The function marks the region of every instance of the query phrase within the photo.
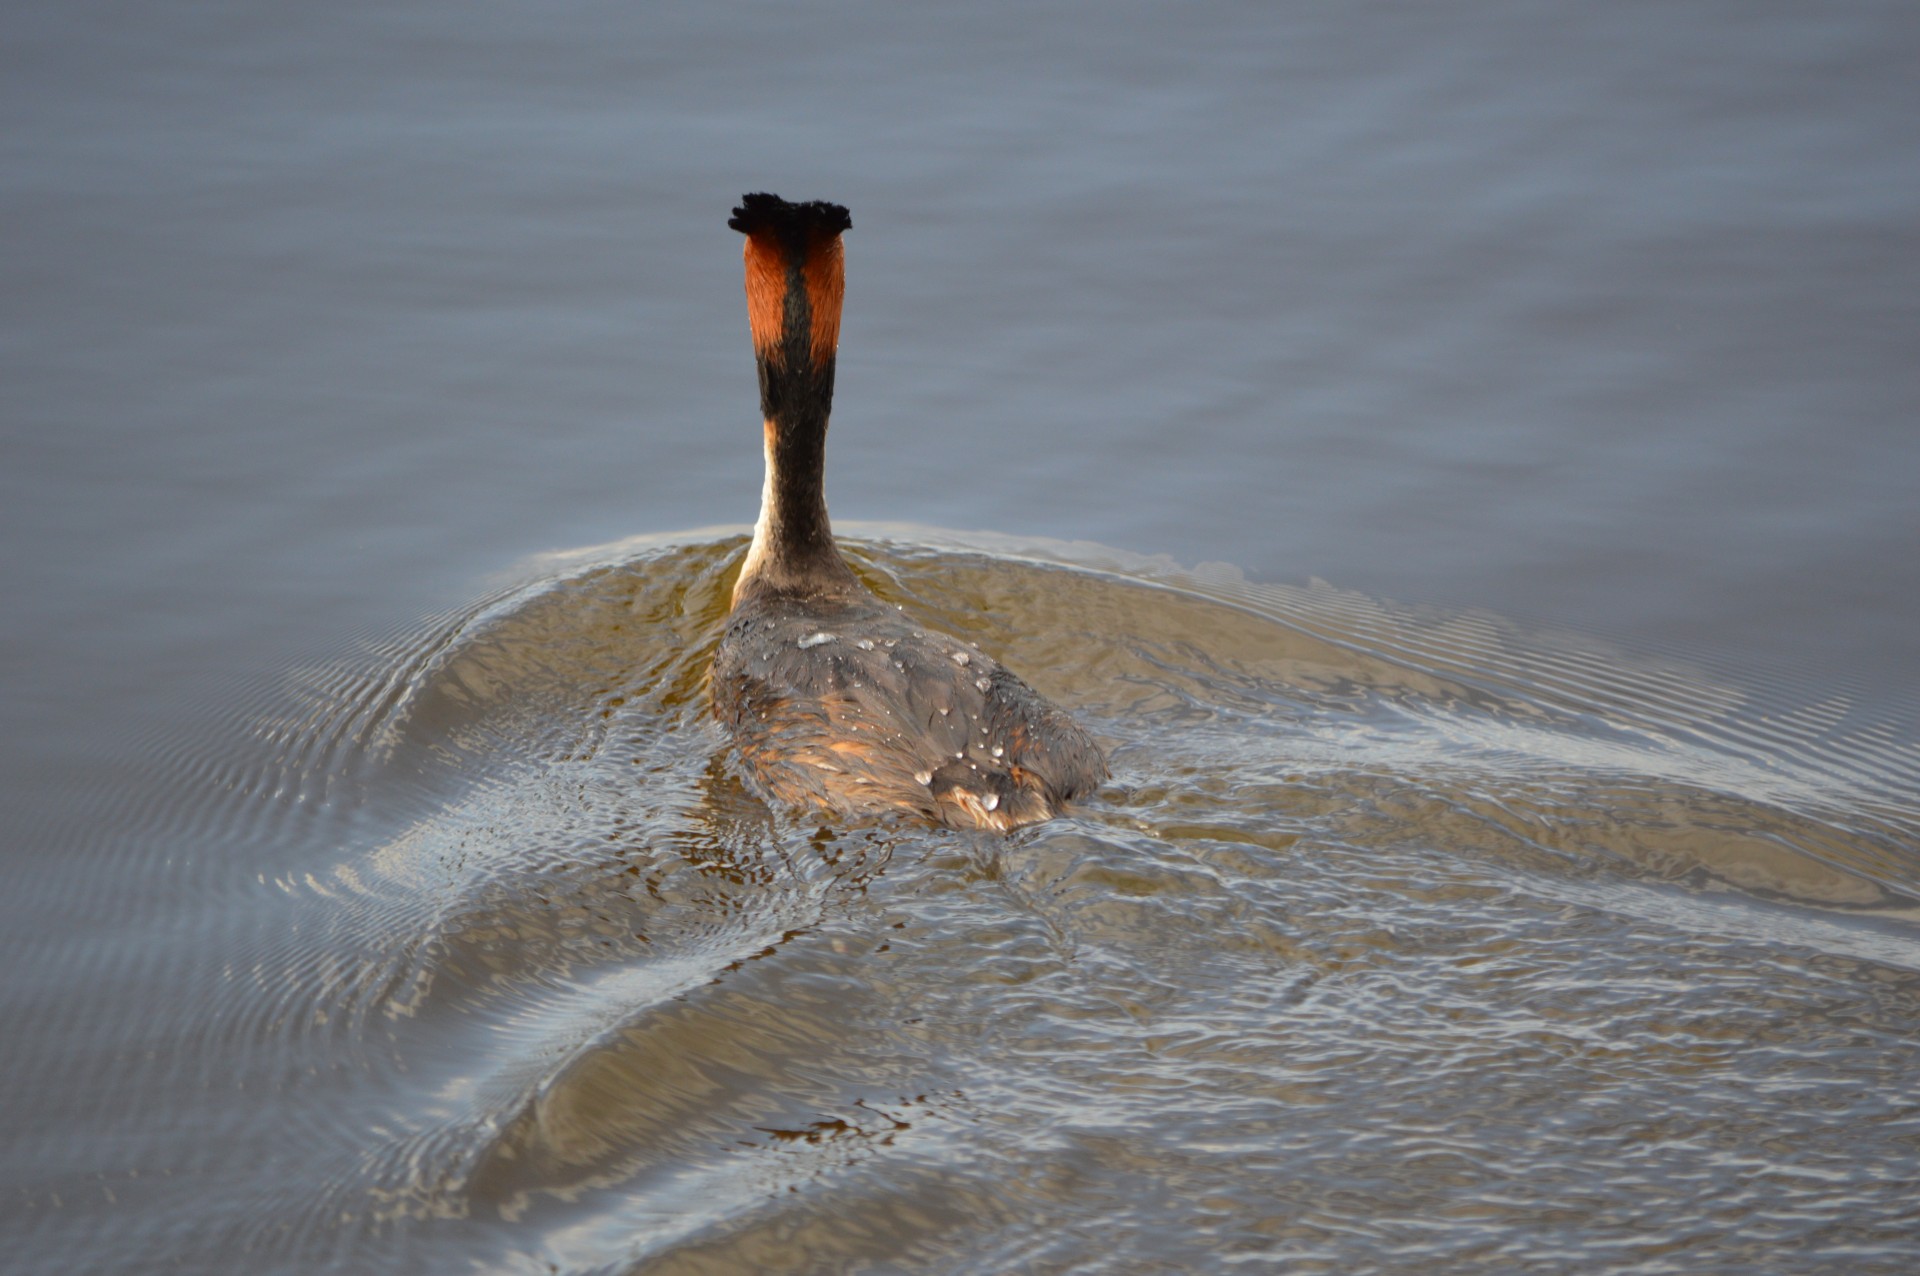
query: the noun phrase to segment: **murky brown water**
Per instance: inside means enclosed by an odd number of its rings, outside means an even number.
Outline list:
[[[90,1269],[621,1271],[1180,1270],[1266,1255],[1298,1270],[1540,1270],[1601,1264],[1677,1270],[1903,1270],[1912,1251],[1920,1122],[1920,762],[1860,705],[1782,706],[1686,672],[1529,637],[1490,618],[1402,613],[1340,590],[1261,587],[1104,550],[899,533],[857,548],[868,581],[930,622],[983,644],[1082,715],[1112,750],[1116,782],[1073,817],[1007,839],[905,828],[796,825],[743,792],[701,691],[741,539],[631,543],[531,565],[529,580],[358,655],[305,671],[181,769],[168,840],[191,847],[198,905],[55,948],[116,988],[117,1022],[82,1024],[48,1003],[37,1042],[109,1037],[136,1084],[43,1106],[14,1137],[44,1169],[12,1206],[28,1250]],[[254,871],[263,842],[285,868]]]
[[[0,1268],[30,1272],[1190,1271],[1897,1272],[1920,1268],[1919,504],[1920,22],[1911,3],[1420,6],[1036,5],[566,4],[106,5],[16,2],[0,61]],[[753,518],[761,439],[729,207],[751,188],[853,208],[828,495],[849,526],[875,584],[941,627],[973,637],[1086,718],[1114,753],[1117,782],[1069,819],[1007,840],[793,824],[742,794],[698,695],[738,532],[621,539]]]

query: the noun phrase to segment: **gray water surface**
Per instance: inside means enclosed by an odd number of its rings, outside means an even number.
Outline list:
[[[1191,1271],[1244,1259],[1300,1270],[1907,1270],[1920,1255],[1916,956],[1920,476],[1920,21],[1906,5],[968,7],[758,6],[655,12],[628,5],[55,6],[13,5],[0,51],[0,810],[5,812],[0,1220],[21,1270]],[[758,428],[730,204],[752,188],[852,207],[829,496],[875,586],[987,648],[1084,717],[1115,755],[1116,785],[1066,821],[1005,841],[796,824],[739,791],[700,694],[738,534],[759,496]]]

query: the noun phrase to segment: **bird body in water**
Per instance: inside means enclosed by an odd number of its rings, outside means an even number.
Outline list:
[[[844,276],[840,234],[851,227],[846,208],[825,202],[791,203],[769,194],[749,194],[728,223],[745,235],[746,294],[763,406],[766,477],[760,517],[735,587],[732,611],[713,667],[713,702],[755,784],[781,803],[856,817],[899,811],[953,827],[1007,830],[1053,817],[1068,800],[1093,791],[1109,775],[1099,747],[1078,723],[997,662],[968,643],[922,626],[870,593],[841,558],[831,534],[824,497],[824,446],[831,404]]]

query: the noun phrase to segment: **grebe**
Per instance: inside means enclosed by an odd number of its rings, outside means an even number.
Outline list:
[[[921,626],[875,597],[845,564],[832,538],[823,491],[824,459],[844,283],[841,235],[851,224],[847,208],[826,202],[792,203],[770,194],[747,194],[727,224],[744,235],[745,287],[764,418],[765,478],[760,516],[733,592],[731,617],[715,657],[712,686],[715,713],[730,729],[741,759],[765,793],[786,804],[857,817],[899,810],[952,827],[1006,830],[1053,817],[1065,801],[1094,790],[1109,775],[1099,747],[1075,721],[991,658],[965,642]]]

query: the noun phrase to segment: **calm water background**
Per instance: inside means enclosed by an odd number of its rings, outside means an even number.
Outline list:
[[[11,5],[1,49],[0,792],[7,869],[0,1219],[21,1270],[634,1267],[967,1269],[1179,1266],[1238,1252],[1349,1271],[1433,1262],[1750,1269],[1756,1254],[1686,1230],[1712,1213],[1684,1176],[1640,1185],[1601,1151],[1627,1123],[1514,1115],[1488,1090],[1375,1135],[1414,1178],[1465,1183],[1445,1236],[1403,1222],[1432,1212],[1357,1169],[1318,1196],[1299,1170],[1429,1069],[1567,1086],[1562,1063],[1330,1002],[1321,1028],[1155,1073],[1102,1072],[1086,1045],[1246,1041],[1298,1011],[1368,947],[1431,970],[1422,926],[1537,956],[1521,974],[1631,999],[1614,1100],[1747,1184],[1738,1224],[1779,1270],[1912,1260],[1919,1161],[1912,932],[1920,601],[1920,18],[1909,4],[1826,5],[861,7],[53,5]],[[528,556],[753,517],[759,433],[729,204],[748,188],[848,203],[854,220],[828,492],[836,515],[1021,537],[874,541],[868,569],[971,631],[1088,714],[1122,761],[1122,791],[1080,822],[1001,852],[934,839],[800,863],[764,847],[819,845],[709,789],[694,685],[705,611],[665,646],[623,648],[601,611],[704,596],[734,544],[709,535],[554,560]],[[1494,850],[1525,785],[1531,802],[1658,889],[1630,907],[1576,868]],[[1729,1038],[1787,1052],[1728,1061],[1724,1090],[1650,1063],[1679,1031],[1651,1007],[1689,997],[1739,1010]],[[783,1043],[694,1024],[650,1054],[630,1040],[726,972],[803,1029]],[[571,888],[593,916],[673,906],[681,920],[591,967],[522,912]],[[739,1060],[816,1054],[809,997],[873,1035],[760,1109]],[[606,850],[606,816],[645,830],[621,855],[678,844],[696,810],[717,899]],[[997,961],[1054,963],[1091,983],[1042,1007],[939,974]],[[667,759],[647,790],[561,729],[596,710]],[[737,1068],[710,1104],[647,1090],[660,1051]],[[1176,1095],[1240,1133],[1129,1143],[1122,1132]],[[1345,1097],[1276,1077],[1306,1060],[1347,1067],[1390,1038],[1401,1052]],[[1121,574],[1073,609],[1044,569],[968,556],[1014,549]],[[887,1123],[947,1133],[904,1168],[845,1149]],[[814,1185],[764,1249],[715,1252],[793,1182]],[[1589,1230],[1490,1185],[1563,1172]],[[1047,1026],[962,1068],[952,1062],[973,1029],[1031,1014]],[[850,965],[903,920],[925,980]],[[1106,1109],[1110,1127],[1055,1166],[1038,1131]],[[895,998],[931,1000],[951,1039],[878,1029]],[[1797,1229],[1766,1176],[1829,1185],[1819,1221]],[[1192,598],[1210,580],[1273,633],[1241,637]],[[553,1104],[582,1092],[609,1148],[568,1143]],[[1773,1075],[1805,1066],[1866,1107],[1825,1109]],[[459,986],[477,1033],[408,1034]],[[1277,1001],[1200,940],[1262,947]],[[1500,640],[1434,640],[1399,682],[1366,661],[1466,627]],[[509,728],[462,673],[465,658],[528,706]],[[1235,567],[1191,575],[1047,538]],[[1351,914],[1354,930],[1316,949],[1298,918]],[[715,1158],[756,1138],[805,1172]],[[1475,914],[1527,876],[1530,913]],[[627,867],[658,887],[650,906],[608,888]],[[1610,754],[1626,721],[1670,749]],[[595,818],[551,777],[579,763]],[[1415,839],[1337,823],[1363,807]],[[1022,922],[975,916],[1004,885]],[[1498,1169],[1544,1127],[1564,1141]],[[1514,742],[1544,712],[1557,743]],[[1448,833],[1440,806],[1492,820]],[[1421,984],[1423,1015],[1460,996]],[[1426,1059],[1396,1034],[1440,1033]],[[1833,1163],[1794,1163],[1830,1136]]]

